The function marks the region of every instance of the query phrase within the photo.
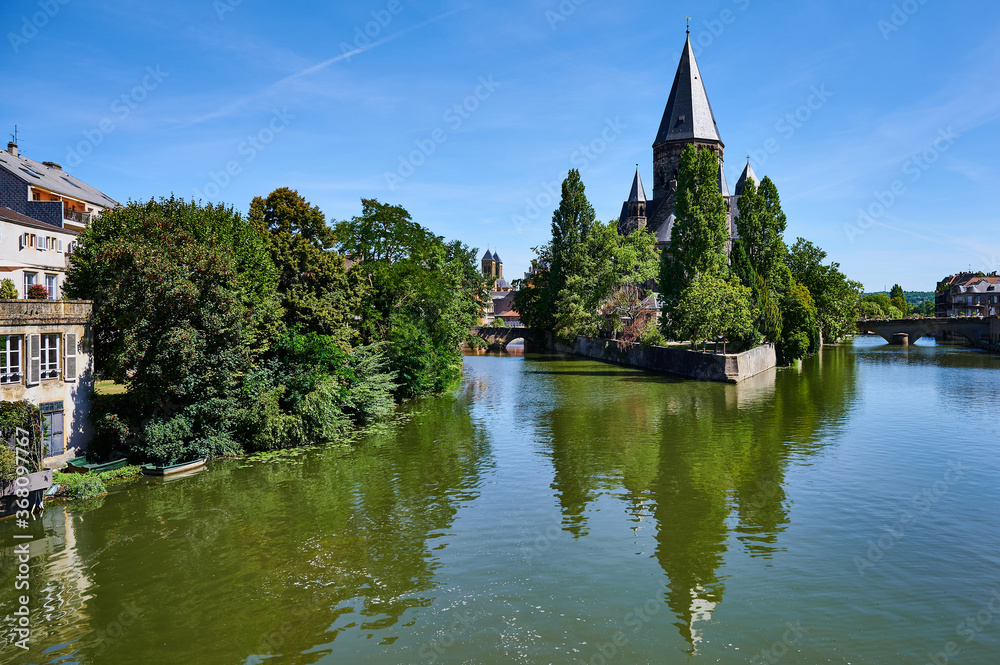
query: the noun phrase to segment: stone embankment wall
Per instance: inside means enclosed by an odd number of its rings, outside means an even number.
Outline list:
[[[643,369],[672,374],[693,379],[737,383],[774,367],[777,363],[774,345],[766,344],[739,354],[723,354],[704,353],[685,349],[636,345],[621,351],[615,341],[580,336],[573,347],[555,343],[549,347],[558,352]]]

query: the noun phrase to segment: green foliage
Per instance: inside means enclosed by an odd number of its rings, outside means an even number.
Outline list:
[[[0,299],[17,299],[19,295],[17,288],[13,281],[8,278],[4,278],[0,283]]]
[[[671,322],[679,315],[674,311],[682,293],[701,275],[724,277],[728,271],[726,245],[729,235],[725,201],[718,188],[719,164],[717,154],[707,149],[700,150],[693,145],[688,145],[682,153],[679,171],[674,223],[669,251],[662,254],[659,280],[660,292],[664,305],[664,331],[670,330]]]
[[[551,243],[534,250],[538,255],[533,285],[522,285],[515,296],[514,305],[524,323],[530,327],[554,331],[556,338],[565,343],[571,343],[580,335],[595,335],[603,321],[602,312],[614,293],[627,284],[645,284],[656,276],[658,261],[655,248],[655,237],[643,228],[623,237],[619,232],[616,221],[602,223],[595,220],[593,209],[586,197],[585,188],[578,171],[571,169],[562,185],[562,196],[559,207],[553,214]]]
[[[0,481],[10,481],[16,477],[17,453],[7,444],[18,435],[18,428],[28,432],[27,459],[22,455],[22,462],[27,461],[26,470],[30,473],[40,471],[47,452],[43,450],[41,414],[37,406],[25,400],[0,402],[0,454]]]
[[[727,281],[711,274],[698,275],[683,291],[673,311],[674,317],[671,329],[678,338],[688,340],[694,343],[705,340],[713,340],[721,336],[731,339],[740,339],[750,334],[756,313],[751,306],[751,290],[739,283],[738,279]]]
[[[651,319],[648,323],[646,328],[640,337],[638,344],[648,346],[667,346],[667,340],[663,335],[655,319]]]
[[[58,478],[54,478],[54,483],[58,482],[64,487],[66,495],[71,499],[78,500],[84,500],[107,494],[107,489],[105,484],[98,475],[89,473],[85,474],[73,473],[75,474],[59,474]]]
[[[286,188],[278,188],[265,198],[255,197],[250,206],[249,219],[261,232],[278,273],[278,290],[286,324],[340,339],[345,347],[356,339],[357,332],[351,325],[354,315],[360,308],[365,286],[360,273],[346,270],[344,257],[334,251],[336,237],[319,208],[309,204],[296,191]]]
[[[769,177],[764,177],[758,189],[753,181],[748,179],[738,200],[739,215],[736,220],[739,250],[746,258],[746,263],[751,270],[768,282],[775,279],[780,265],[784,263],[787,252],[783,237],[787,222],[786,217],[781,208],[780,199],[776,187]],[[748,273],[739,275],[747,284],[751,284]]]
[[[10,482],[16,478],[16,472],[17,464],[16,455],[13,449],[4,444],[0,444],[0,482]]]
[[[488,297],[487,282],[479,270],[475,253],[459,241],[447,242],[412,221],[406,209],[364,198],[361,216],[337,224],[335,231],[340,251],[359,260],[353,268],[369,286],[365,293],[359,310],[362,342],[371,344],[385,340],[388,365],[398,381],[397,395],[407,397],[443,389],[459,376],[462,360],[460,346],[468,337],[468,330],[479,323],[483,304]]]
[[[904,318],[907,314],[909,309],[906,296],[901,286],[895,283],[890,292],[890,299],[892,304],[899,312],[902,316],[898,318]]]
[[[817,350],[819,345],[819,332],[816,307],[809,290],[803,284],[796,282],[786,270],[788,288],[783,297],[782,309],[784,322],[781,339],[777,345],[778,360],[782,364],[787,364]]]
[[[799,237],[789,253],[787,264],[795,281],[804,285],[809,291],[814,301],[818,325],[825,341],[836,342],[855,332],[855,323],[858,317],[860,296],[863,287],[860,283],[850,280],[839,270],[839,264],[835,262],[825,265],[826,251]]]

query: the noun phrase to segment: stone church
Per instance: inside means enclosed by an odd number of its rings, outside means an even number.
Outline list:
[[[736,203],[747,180],[751,179],[759,186],[759,181],[748,162],[731,195],[724,173],[724,147],[695,57],[688,32],[686,41],[653,147],[653,198],[648,199],[637,167],[629,197],[623,204],[619,220],[619,232],[626,234],[638,228],[648,228],[655,234],[657,249],[668,250],[674,223],[678,171],[682,150],[690,144],[713,151],[719,159],[718,187],[726,202],[731,239],[737,236],[734,219],[737,214]]]

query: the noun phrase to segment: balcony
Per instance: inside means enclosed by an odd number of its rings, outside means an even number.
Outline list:
[[[76,223],[82,225],[87,225],[91,222],[92,213],[88,212],[83,212],[69,209],[65,209],[63,214],[64,220]]]

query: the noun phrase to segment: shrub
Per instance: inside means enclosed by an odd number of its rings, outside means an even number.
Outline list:
[[[64,477],[59,477],[65,484],[67,496],[73,499],[88,499],[103,495],[107,493],[106,486],[99,476],[94,474],[69,474]]]
[[[38,299],[43,300],[49,298],[49,291],[44,285],[38,284],[34,284],[29,287],[26,295],[28,299]]]
[[[0,299],[17,299],[19,296],[17,288],[13,281],[8,278],[4,278],[0,283]]]
[[[16,453],[9,447],[0,441],[0,482],[8,482],[13,481],[16,477]]]

